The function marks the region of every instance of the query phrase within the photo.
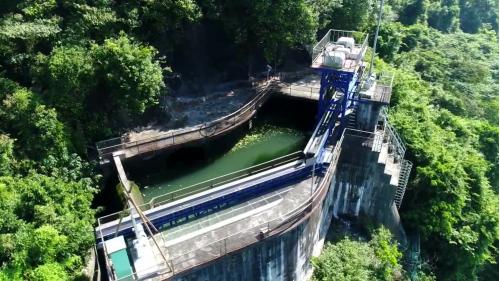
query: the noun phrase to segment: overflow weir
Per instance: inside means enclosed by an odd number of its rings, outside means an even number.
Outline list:
[[[404,158],[406,148],[394,129],[388,122],[386,108],[390,100],[393,75],[385,74],[376,76],[365,72],[366,65],[363,60],[367,47],[367,34],[349,31],[330,30],[313,49],[311,73],[286,73],[262,82],[255,82],[256,95],[251,101],[234,113],[205,124],[132,142],[120,138],[99,143],[98,148],[101,164],[115,164],[130,207],[121,212],[99,218],[95,231],[98,247],[103,253],[105,267],[110,280],[308,280],[312,271],[310,257],[320,254],[332,218],[366,216],[388,227],[402,245],[407,241],[399,218],[398,209],[401,204],[412,164]],[[303,98],[317,100],[316,127],[305,148],[301,151],[214,179],[194,189],[180,190],[166,194],[158,200],[139,206],[129,194],[129,184],[122,162],[148,154],[223,134],[250,120],[272,92]]]

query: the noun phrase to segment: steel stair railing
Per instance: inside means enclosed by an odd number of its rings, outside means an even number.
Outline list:
[[[394,201],[398,209],[400,208],[405,192],[411,170],[413,164],[409,161],[407,160],[403,160],[401,164],[401,168],[399,176],[398,187],[397,185],[396,193],[394,199]]]

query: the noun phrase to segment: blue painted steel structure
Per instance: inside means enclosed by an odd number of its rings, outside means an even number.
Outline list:
[[[320,68],[321,76],[321,84],[318,105],[317,119],[319,123],[320,118],[324,115],[326,110],[333,111],[333,117],[329,122],[329,135],[332,135],[331,131],[336,121],[340,121],[340,130],[346,127],[346,113],[349,107],[353,106],[355,102],[353,97],[359,82],[358,72],[349,72],[327,68]],[[340,93],[340,98],[334,97]]]
[[[364,70],[363,58],[367,48],[368,38],[366,34],[362,34],[354,31],[336,30],[331,29],[325,35],[314,47],[312,53],[312,62],[311,67],[319,72],[321,76],[321,80],[316,123],[324,122],[323,117],[327,111],[334,113],[328,121],[329,136],[332,136],[333,127],[340,132],[345,128],[347,123],[346,117],[349,108],[352,108],[359,99],[354,98],[359,86]],[[327,61],[332,59],[337,60],[337,65],[333,66]],[[343,58],[336,56],[349,49],[347,54]],[[330,140],[330,142],[335,141],[340,137],[340,134],[336,134],[336,139]],[[354,41],[355,37],[361,41],[356,45]],[[334,126],[338,123],[339,126]]]
[[[360,82],[360,77],[363,73],[364,67],[360,67],[356,72],[350,72],[328,68],[319,68],[321,75],[321,87],[320,89],[317,113],[317,122],[320,122],[326,111],[330,111],[333,112],[333,118],[330,118],[328,126],[330,137],[333,133],[332,130],[336,122],[340,122],[340,126],[337,129],[341,131],[345,128],[347,119],[346,117],[348,109],[354,107],[358,100],[354,98]],[[336,134],[337,140],[340,136],[340,134]],[[335,97],[340,95],[339,99]]]
[[[304,166],[304,167],[286,175],[272,179],[232,193],[225,196],[221,196],[205,202],[201,204],[196,205],[155,218],[150,218],[150,220],[157,229],[162,229],[182,223],[197,217],[212,213],[227,207],[232,206],[263,194],[280,187],[292,184],[297,183],[310,176],[312,172],[313,166]],[[131,224],[111,233],[105,234],[101,237],[105,240],[121,235],[128,237],[132,237],[134,232]],[[313,167],[315,175],[322,176],[326,171],[327,165],[318,165]],[[138,217],[136,220],[140,220]]]

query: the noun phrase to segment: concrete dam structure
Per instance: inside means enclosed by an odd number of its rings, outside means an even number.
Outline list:
[[[100,218],[96,228],[97,246],[101,250],[108,278],[114,280],[307,280],[312,274],[311,257],[320,254],[331,222],[335,219],[365,217],[390,229],[403,247],[406,243],[406,236],[399,218],[398,209],[402,202],[412,163],[404,159],[406,147],[388,122],[386,108],[390,100],[392,85],[392,75],[375,75],[365,70],[366,64],[363,60],[367,47],[367,35],[350,31],[330,30],[313,49],[312,74],[302,75],[307,82],[302,83],[300,75],[281,75],[259,85],[257,97],[236,113],[181,133],[183,142],[174,143],[180,137],[173,133],[129,144],[121,139],[100,143],[101,164],[115,164],[129,204],[127,210]],[[138,204],[132,195],[126,172],[126,160],[156,150],[161,150],[226,132],[249,121],[270,93],[279,93],[296,97],[317,100],[316,127],[303,151],[281,157],[192,186],[171,192],[142,205]]]
[[[337,166],[329,184],[327,193],[321,203],[307,218],[286,232],[263,240],[240,251],[226,255],[215,261],[194,271],[187,272],[176,277],[175,280],[243,280],[247,281],[256,280],[308,280],[312,273],[311,257],[319,255],[323,247],[326,235],[332,220],[343,216],[354,218],[360,216],[370,217],[389,228],[401,243],[405,243],[406,237],[403,229],[400,223],[396,205],[393,200],[397,187],[390,182],[394,176],[398,177],[398,171],[389,171],[385,164],[393,160],[386,153],[385,144],[379,152],[370,147],[372,139],[360,136],[358,131],[348,129],[344,134]]]

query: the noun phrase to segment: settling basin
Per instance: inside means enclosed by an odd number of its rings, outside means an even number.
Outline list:
[[[228,134],[197,145],[190,145],[169,153],[132,165],[129,170],[131,179],[138,184],[144,202],[151,202],[151,200],[160,200],[160,196],[189,189],[194,193],[197,188],[196,184],[250,167],[303,149],[307,142],[313,129],[313,123],[316,106],[316,102],[275,95],[271,97],[250,122]]]

